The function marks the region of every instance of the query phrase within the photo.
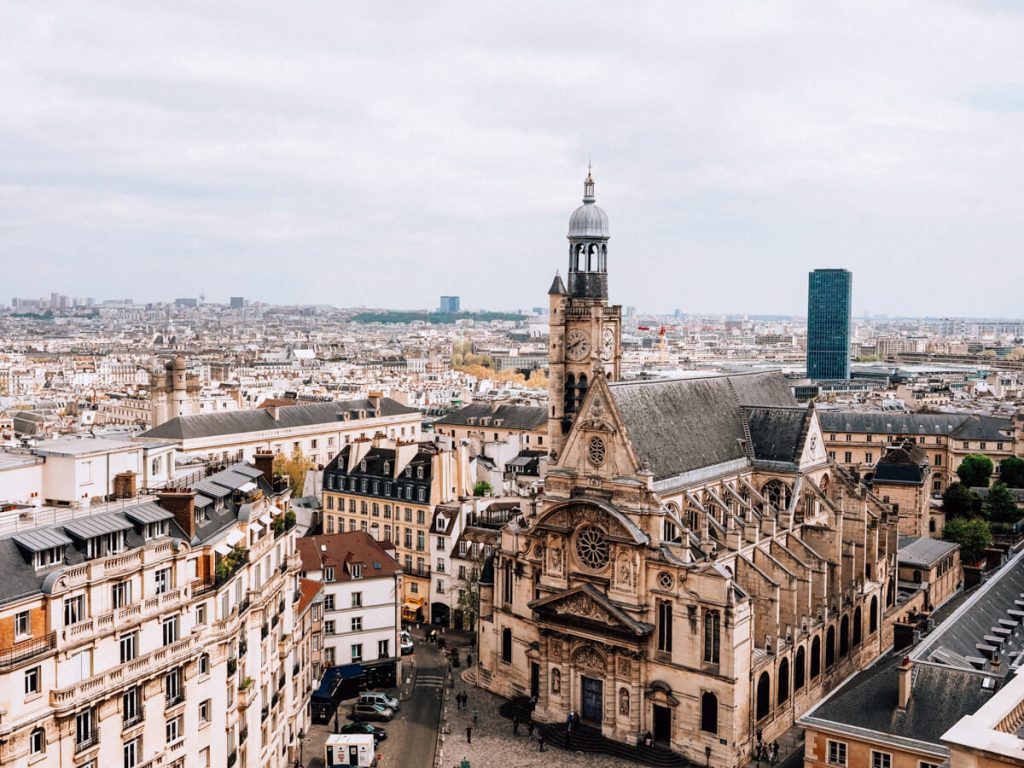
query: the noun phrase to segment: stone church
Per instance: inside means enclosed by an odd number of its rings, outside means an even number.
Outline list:
[[[873,660],[890,642],[882,628],[894,601],[898,521],[889,507],[829,461],[815,409],[797,405],[780,372],[672,380],[620,381],[621,307],[608,305],[608,217],[595,203],[594,180],[587,175],[583,203],[570,217],[568,280],[556,276],[550,290],[550,437],[553,459],[534,513],[508,525],[481,580],[478,684],[500,696],[536,696],[535,720],[562,723],[571,710],[610,739],[636,744],[648,733],[662,746],[718,767],[746,763],[759,737],[771,742],[848,674]]]

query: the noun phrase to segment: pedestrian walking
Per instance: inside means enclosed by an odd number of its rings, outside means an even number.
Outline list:
[[[580,722],[580,718],[579,714],[576,710],[572,710],[573,723],[573,727],[576,728],[578,727]]]
[[[545,752],[545,737],[543,731],[541,731],[538,738],[539,746],[539,752]]]
[[[518,737],[519,721],[518,716],[513,715],[512,722],[513,735]]]
[[[478,711],[476,707],[474,707],[472,711],[472,720],[474,725],[476,725],[478,721]]]
[[[531,717],[527,724],[528,734],[528,738],[532,739],[534,731],[535,725]]]
[[[575,720],[574,715],[574,711],[570,710],[567,716],[566,723],[566,727],[567,733],[571,733],[572,729],[573,729]]]
[[[467,743],[471,745],[472,731],[472,726],[467,726],[466,731],[466,735]]]

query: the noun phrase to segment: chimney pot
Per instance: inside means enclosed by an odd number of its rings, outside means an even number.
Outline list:
[[[912,663],[908,655],[904,657],[897,671],[898,677],[898,706],[900,710],[906,710],[910,702],[912,690]]]

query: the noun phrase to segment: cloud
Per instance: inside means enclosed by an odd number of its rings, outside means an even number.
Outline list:
[[[566,268],[566,218],[578,202],[587,157],[594,157],[599,201],[611,218],[610,277],[613,300],[649,310],[803,313],[808,269],[842,265],[855,271],[855,309],[888,314],[1018,315],[1017,287],[1024,282],[1021,242],[1024,65],[1019,55],[1024,9],[1008,3],[592,3],[303,4],[8,4],[0,8],[0,99],[0,254],[10,295],[67,294],[165,299],[204,292],[213,299],[241,294],[273,302],[433,306],[439,293],[461,293],[464,305],[501,308],[541,306],[553,270]]]

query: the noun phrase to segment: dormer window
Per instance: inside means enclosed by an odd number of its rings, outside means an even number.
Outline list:
[[[351,566],[351,579],[361,579],[362,575],[362,564],[357,563],[353,563]]]
[[[383,464],[383,473],[386,474],[390,474],[390,466],[391,468],[390,462],[386,461]]]
[[[93,537],[86,540],[86,559],[94,559],[111,555],[117,554],[125,549],[125,542],[124,531],[114,531],[101,536]]]
[[[34,567],[38,570],[56,565],[60,565],[64,563],[64,546],[59,546],[46,549],[36,552],[34,558]]]
[[[334,567],[324,567],[324,582],[334,582],[335,578]]]
[[[167,520],[163,520],[157,522],[145,524],[145,540],[150,540],[167,536],[169,531],[169,524]]]
[[[423,479],[424,474],[422,466],[418,466],[416,474],[417,474],[417,479]]]
[[[365,460],[364,460],[360,462],[360,471],[362,472],[366,472],[367,470],[367,465]]]
[[[407,478],[411,478],[412,476],[412,468],[408,467],[405,472],[405,474]]]

